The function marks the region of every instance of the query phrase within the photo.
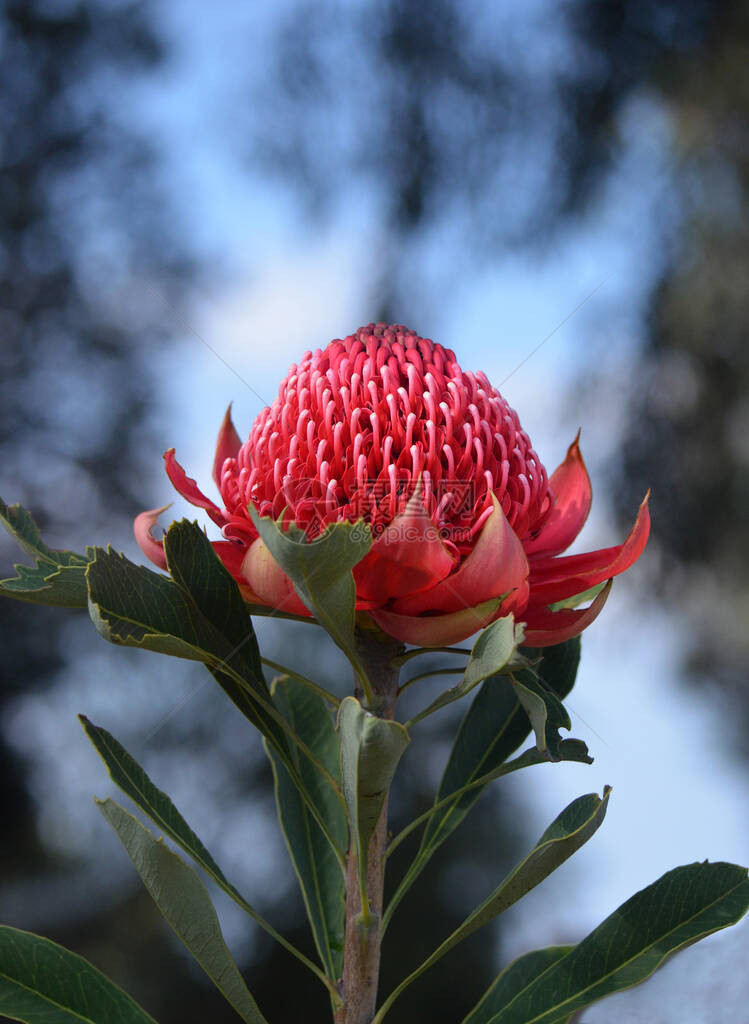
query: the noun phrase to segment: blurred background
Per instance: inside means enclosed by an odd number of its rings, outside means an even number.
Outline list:
[[[140,561],[130,530],[134,514],[172,499],[160,454],[173,445],[188,472],[207,486],[215,434],[229,400],[242,436],[300,354],[377,319],[401,322],[455,350],[464,368],[483,369],[516,409],[549,471],[561,460],[579,425],[596,496],[582,548],[621,541],[647,488],[652,488],[653,538],[638,566],[618,580],[604,615],[584,636],[582,668],[570,701],[574,735],[587,740],[595,765],[544,765],[494,786],[401,907],[383,968],[383,992],[456,926],[571,798],[610,784],[615,788],[606,825],[576,857],[494,928],[477,934],[403,996],[391,1020],[457,1023],[508,959],[537,946],[578,940],[625,899],[671,867],[699,859],[749,860],[749,629],[749,343],[749,3],[702,0],[528,0],[522,5],[474,0],[235,3],[8,0],[0,5],[0,495],[31,508],[54,547],[110,543]],[[260,911],[309,950],[302,905],[281,842],[260,742],[200,667],[103,645],[84,616],[3,601],[0,682],[0,901],[3,922],[44,933],[92,959],[165,1024],[233,1018],[162,922],[90,798],[112,788],[74,718],[79,711],[111,730],[176,802],[228,875]],[[749,929],[746,924],[681,953],[652,981],[584,1013],[587,1023],[722,1024],[747,1020]],[[328,1020],[325,994],[218,895],[226,936],[261,1006],[272,1021],[307,1024]],[[396,829],[429,805],[462,710],[455,705],[427,723],[403,767],[393,814]],[[302,665],[344,693],[350,684],[337,652],[302,628],[263,622],[258,627],[266,656]],[[18,552],[1,537],[0,568],[7,577]],[[412,708],[435,694],[411,687]]]

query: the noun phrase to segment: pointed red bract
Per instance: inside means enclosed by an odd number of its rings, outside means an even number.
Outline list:
[[[433,611],[452,612],[503,596],[523,586],[529,574],[528,561],[520,541],[512,530],[496,498],[492,495],[493,509],[483,526],[474,547],[455,572],[427,591],[395,602],[392,610],[405,615],[418,615]]]
[[[225,522],[225,517],[215,503],[205,496],[200,490],[195,480],[187,476],[181,465],[176,461],[174,449],[169,449],[164,455],[167,475],[175,488],[188,502],[207,511],[210,518],[219,526],[223,526]]]
[[[548,609],[537,609],[527,613],[527,618],[524,642],[528,647],[545,647],[561,643],[578,635],[594,621],[602,609],[610,593],[612,582],[611,579],[587,609],[563,609],[553,612]]]
[[[497,598],[473,607],[464,608],[458,611],[442,615],[405,616],[384,610],[372,610],[369,614],[383,631],[405,643],[426,647],[446,646],[463,641],[486,626],[495,619],[501,603]]]
[[[241,440],[234,426],[231,416],[231,403],[227,409],[219,431],[214,458],[212,477],[219,490],[221,486],[221,474],[226,459],[231,458],[236,459],[241,446]]]
[[[381,605],[402,595],[422,591],[433,586],[449,574],[457,560],[457,556],[453,556],[442,541],[432,519],[428,516],[423,503],[421,481],[419,481],[403,512],[396,516],[375,541],[369,553],[354,570],[358,596],[366,601]]]
[[[535,538],[526,541],[524,545],[528,556],[533,559],[556,555],[568,548],[580,532],[588,516],[592,501],[592,488],[579,445],[580,431],[569,448],[564,461],[553,473],[549,482],[554,501],[553,510]]]
[[[530,604],[534,606],[549,605],[573,596],[625,571],[637,560],[644,549],[649,535],[650,521],[648,506],[648,494],[639,508],[635,524],[623,544],[609,548],[583,554],[532,561],[530,578],[531,590]]]
[[[136,516],[133,525],[134,534],[136,541],[143,552],[152,562],[160,568],[166,570],[167,566],[163,542],[153,537],[152,530],[158,519],[171,505],[168,504],[157,509],[145,511]]]

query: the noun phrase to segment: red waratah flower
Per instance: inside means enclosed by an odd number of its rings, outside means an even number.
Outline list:
[[[559,557],[578,535],[591,508],[591,486],[576,438],[550,479],[513,410],[483,374],[462,371],[453,352],[401,326],[371,325],[306,355],[291,368],[273,404],[261,411],[243,445],[227,412],[219,432],[213,474],[224,508],[207,498],[176,461],[173,448],[164,455],[171,484],[192,504],[204,509],[225,537],[213,545],[249,602],[308,617],[308,610],[260,538],[247,510],[252,505],[261,516],[295,522],[311,540],[334,521],[365,519],[375,537],[369,554],[354,568],[358,609],[366,611],[385,632],[411,645],[442,646],[463,640],[490,622],[511,612],[526,625],[525,644],[546,647],[577,635],[597,617],[610,588],[603,589],[588,608],[551,608],[624,572],[641,554],[650,531],[646,496],[631,532],[622,545],[583,554]],[[165,569],[163,545],[150,534],[161,509],[142,513],[135,521],[135,536],[145,554]]]

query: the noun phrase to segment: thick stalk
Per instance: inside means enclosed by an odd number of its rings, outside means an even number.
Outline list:
[[[386,796],[379,822],[369,846],[366,872],[370,922],[365,926],[361,920],[362,910],[359,885],[358,866],[354,843],[350,842],[347,857],[345,941],[343,974],[341,992],[343,1003],[335,1015],[335,1024],[370,1024],[375,1014],[380,958],[388,803]],[[403,646],[380,632],[362,628],[357,630],[357,652],[368,676],[374,696],[373,706],[367,709],[382,718],[393,719],[398,690],[399,667],[393,665],[394,659],[403,653]],[[363,704],[363,694],[357,690],[355,694]]]

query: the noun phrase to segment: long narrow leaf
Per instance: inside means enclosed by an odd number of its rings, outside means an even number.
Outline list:
[[[510,873],[486,900],[413,972],[394,990],[374,1019],[373,1024],[379,1024],[396,999],[408,986],[456,945],[511,906],[542,881],[583,845],[596,831],[604,819],[610,790],[606,788],[602,799],[593,793],[577,798],[553,821],[530,852]]]
[[[519,957],[501,972],[476,1006],[460,1024],[485,1024],[550,967],[569,953],[575,947],[571,946],[553,946],[527,953]]]
[[[0,1015],[27,1024],[155,1024],[154,1020],[125,993],[87,960],[44,937],[6,926],[0,926]]]
[[[507,677],[498,674],[485,682],[462,721],[435,800],[440,800],[481,776],[492,771],[500,765],[515,751],[531,732],[531,725]],[[562,699],[570,692],[575,681],[580,655],[580,639],[576,639],[538,652],[534,649],[521,648],[519,652],[530,659],[540,658],[533,673]],[[455,804],[446,808],[443,814],[431,821],[424,835],[420,852],[433,851],[451,834],[480,795],[480,789],[456,800]],[[527,679],[526,671],[517,671],[514,676],[521,682]],[[579,749],[580,758],[584,759],[583,751]]]
[[[113,782],[167,835],[183,849],[213,880],[225,892],[262,928],[325,983],[326,980],[317,967],[272,927],[228,880],[210,853],[183,817],[168,795],[158,788],[143,769],[128,752],[107,730],[93,724],[84,716],[80,715],[79,719],[89,739],[102,759]]]
[[[487,678],[478,692],[461,723],[435,799],[436,812],[429,819],[419,849],[390,902],[384,918],[384,927],[388,924],[399,903],[436,851],[460,824],[495,774],[532,731],[530,722],[508,678],[501,674]],[[561,699],[569,693],[574,683],[580,656],[580,640],[576,639],[543,650],[520,648],[520,654],[537,663],[534,669],[515,672],[515,676],[520,682],[538,678]],[[567,739],[558,751],[562,759],[590,762],[585,744],[578,740]],[[484,785],[472,786],[480,778],[487,779]],[[446,800],[451,794],[455,794],[454,801]]]
[[[267,693],[256,635],[237,585],[218,557],[204,533],[197,524],[183,519],[170,525],[164,540],[164,549],[168,567],[173,580],[186,592],[202,614],[230,644],[238,661],[245,667],[244,677],[257,688]]]
[[[340,706],[337,726],[340,738],[341,775],[351,834],[356,851],[361,895],[362,911],[366,917],[369,911],[366,896],[366,868],[369,843],[375,831],[391,782],[400,759],[409,741],[408,731],[399,723],[379,718],[363,710],[356,697],[346,697]]]
[[[87,570],[90,615],[100,633],[111,642],[200,661],[207,665],[229,697],[274,747],[302,791],[305,792],[289,754],[290,743],[300,745],[307,757],[315,761],[315,756],[293,732],[273,704],[263,678],[255,678],[242,653],[241,644],[234,644],[204,615],[188,592],[169,578],[132,563],[115,552],[95,548],[95,556]],[[217,564],[221,586],[237,588],[232,579],[223,569],[211,549],[205,564],[213,571]],[[196,526],[192,534],[197,545],[211,548],[202,532]],[[250,619],[247,615],[245,638],[253,637]],[[319,822],[325,832],[325,823]]]
[[[341,865],[286,769],[272,750],[266,745],[274,776],[276,800],[280,823],[300,886],[318,954],[328,978],[335,983],[342,973],[345,903],[345,880]],[[313,750],[334,777],[340,780],[339,745],[330,711],[323,698],[292,677],[285,676],[275,680],[272,691],[275,703],[290,725]],[[341,852],[346,852],[348,829],[345,807],[313,764],[297,753],[292,752],[300,776]]]
[[[124,846],[145,886],[169,924],[222,994],[246,1024],[268,1024],[245,984],[224,940],[213,904],[198,875],[136,819],[110,798],[103,802],[97,802],[100,810]]]
[[[676,868],[628,900],[565,957],[540,975],[490,1018],[479,1018],[482,1024],[556,1024],[594,1002],[643,982],[674,952],[716,931],[736,923],[749,908],[749,882],[746,869],[732,864],[704,862]]]
[[[436,803],[427,811],[412,821],[390,841],[386,853],[388,857],[405,840],[410,833],[427,823],[447,805],[453,803],[455,799],[469,793],[474,789],[486,787],[490,782],[526,767],[549,763],[547,757],[534,746],[516,757],[500,765],[492,771],[467,784]],[[567,740],[562,742],[560,749],[561,757],[558,759],[587,763],[587,758],[580,756],[580,751],[575,740]]]
[[[503,912],[541,882],[589,840],[602,823],[606,812],[610,790],[607,786],[601,799],[594,793],[577,798],[553,821],[530,852],[497,888],[435,952],[433,962],[475,931]]]
[[[516,694],[528,717],[535,735],[537,748],[553,761],[561,760],[559,751],[565,741],[561,736],[559,730],[572,728],[568,712],[556,694],[539,679],[526,672],[523,681],[510,674],[510,681]]]

